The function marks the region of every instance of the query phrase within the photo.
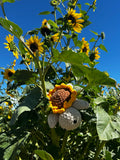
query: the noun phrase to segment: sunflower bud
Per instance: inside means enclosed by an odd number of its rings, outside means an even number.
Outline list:
[[[58,6],[60,2],[58,1],[60,0],[51,0],[50,4],[53,6]]]
[[[105,39],[105,33],[103,32],[101,32],[101,36],[102,40]]]

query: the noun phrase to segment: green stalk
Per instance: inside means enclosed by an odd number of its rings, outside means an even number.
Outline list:
[[[106,142],[107,141],[102,141],[97,149],[95,153],[95,155],[93,159],[93,160],[97,160],[100,153],[104,146]]]
[[[6,20],[8,20],[8,19],[5,12],[4,7],[4,3],[1,3],[1,6],[3,14]]]
[[[57,147],[59,147],[59,141],[60,139],[57,134],[55,130],[55,128],[51,128],[51,136],[52,144],[56,146]]]
[[[61,160],[64,160],[65,147],[67,142],[68,132],[69,131],[65,131],[64,138],[63,136],[63,141],[61,151],[60,153],[62,156]]]
[[[45,96],[46,98],[46,93],[45,80],[45,76],[42,70],[42,68],[41,64],[39,60],[39,56],[37,51],[36,53],[36,55],[35,59],[38,66],[38,70],[40,77],[42,87],[43,91],[44,98]]]
[[[98,37],[94,44],[94,45],[91,51],[93,51],[93,50],[96,46],[96,44],[101,36],[99,34]]]

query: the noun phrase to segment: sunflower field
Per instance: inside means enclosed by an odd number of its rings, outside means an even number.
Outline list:
[[[87,10],[82,10],[82,5],[79,0],[53,0],[49,1],[53,10],[45,11],[39,13],[40,17],[44,15],[47,17],[40,23],[40,27],[29,31],[23,35],[23,30],[15,23],[9,20],[6,14],[4,5],[6,2],[12,3],[16,0],[0,0],[1,9],[3,13],[4,17],[0,17],[0,27],[7,31],[9,33],[5,37],[4,47],[13,55],[14,61],[12,62],[4,68],[0,65],[1,74],[3,78],[2,82],[0,82],[0,160],[120,160],[120,85],[105,72],[98,70],[96,66],[99,62],[100,52],[107,52],[107,50],[103,43],[105,36],[104,32],[98,33],[94,31],[91,31],[95,38],[91,38],[89,42],[84,35],[87,26],[91,24],[89,20],[89,11],[92,11],[93,15],[96,8],[96,0],[91,0],[90,3],[85,3]],[[16,68],[18,60],[20,68]],[[52,19],[47,19],[48,14]]]

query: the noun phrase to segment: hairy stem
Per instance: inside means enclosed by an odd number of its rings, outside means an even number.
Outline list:
[[[95,155],[93,159],[93,160],[97,160],[100,153],[104,146],[106,142],[107,141],[102,141],[97,149],[95,153]]]
[[[8,19],[5,12],[4,7],[4,3],[1,3],[1,6],[3,14],[6,20],[8,20]]]
[[[63,141],[62,145],[61,152],[60,152],[62,156],[61,160],[65,159],[64,158],[65,148],[67,142],[68,132],[69,131],[65,131],[64,138],[63,136]]]

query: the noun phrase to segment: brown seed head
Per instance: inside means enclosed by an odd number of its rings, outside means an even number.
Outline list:
[[[69,99],[70,95],[71,94],[69,90],[61,89],[60,89],[55,92],[53,94],[50,99],[52,101],[52,105],[54,106],[58,106],[58,108],[59,108],[63,107],[63,103]]]

